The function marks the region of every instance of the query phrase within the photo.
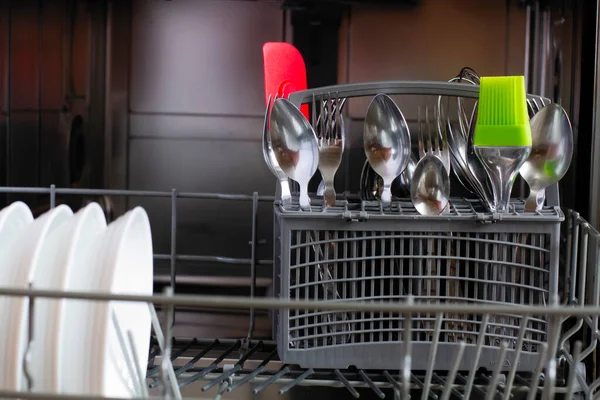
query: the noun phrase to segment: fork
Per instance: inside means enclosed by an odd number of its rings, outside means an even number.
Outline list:
[[[268,127],[269,115],[272,103],[270,94],[265,113],[263,128],[262,145],[263,154],[265,162],[270,170],[278,180],[281,194],[281,200],[283,207],[292,205],[292,200],[288,177],[280,167],[275,155],[271,142]],[[276,94],[272,101],[273,101],[277,98]]]
[[[321,173],[325,187],[324,194],[323,192],[326,207],[334,206],[336,201],[336,194],[334,184],[335,175],[341,163],[344,149],[345,141],[343,118],[340,111],[343,104],[337,95],[334,100],[329,93],[329,101],[321,102],[320,118],[317,131],[317,136],[319,148],[319,163],[318,167]],[[316,121],[315,117],[316,109],[314,95],[313,98],[313,113],[312,120]]]
[[[433,107],[433,120],[436,124],[436,134],[432,135],[431,123],[429,113],[429,108],[425,105],[425,130],[422,128],[421,113],[421,107],[418,108],[418,139],[419,155],[420,159],[424,157],[428,154],[432,154],[442,161],[448,176],[450,175],[451,161],[446,128],[444,123],[442,123],[442,117],[436,106]],[[426,131],[428,142],[428,146],[425,143],[424,131]]]

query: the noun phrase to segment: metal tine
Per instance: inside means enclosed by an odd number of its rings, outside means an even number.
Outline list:
[[[123,330],[119,322],[113,309],[111,313],[111,319],[114,326],[120,350],[125,360],[125,364],[129,374],[136,385],[137,386],[134,391],[143,395],[145,391],[147,395],[147,390],[144,391],[146,384],[144,375],[139,374],[139,369],[136,367],[134,359],[135,357],[130,354],[126,341],[123,335]],[[128,335],[130,335],[131,331],[128,331]],[[133,353],[133,346],[131,350]]]
[[[424,141],[423,135],[423,131],[421,113],[421,106],[418,106],[418,126],[417,133],[418,145],[419,157],[420,159],[424,157],[425,155],[425,149],[423,141]]]
[[[342,139],[342,135],[343,133],[341,129],[339,129],[339,122],[340,124],[342,117],[343,119],[341,112],[342,105],[342,101],[344,101],[339,98],[339,93],[336,93],[336,102],[334,124],[335,129],[334,130],[334,138],[340,140]]]
[[[149,360],[148,365],[148,369],[154,368],[154,363],[156,356],[160,354],[161,351],[159,346],[153,346],[149,354],[148,359]]]
[[[478,398],[482,397],[481,398],[485,397],[486,393],[486,392],[481,389],[481,388],[477,386],[473,386],[473,390],[477,392],[480,395],[476,397]],[[457,373],[456,377],[457,379],[460,383],[465,384],[468,382],[466,378],[462,375],[459,373]]]
[[[434,106],[434,120],[436,123],[437,129],[436,131],[441,141],[440,152],[445,152],[449,151],[449,147],[446,128],[444,124],[440,124],[444,114],[443,111],[443,107],[437,108],[439,107]]]
[[[535,111],[536,113],[540,111],[541,109],[541,108],[536,99],[534,97],[532,100],[531,98],[533,105],[534,103],[535,109]]]
[[[530,389],[528,395],[527,400],[535,400],[536,396],[538,392],[539,382],[545,363],[546,355],[548,351],[548,343],[542,342],[540,346],[538,364],[534,373],[533,378],[530,384]]]
[[[320,100],[320,116],[319,127],[317,135],[319,139],[323,139],[325,134],[326,117],[325,110],[325,100],[323,95],[321,102]]]
[[[412,316],[410,312],[406,314],[405,323],[404,351],[403,358],[402,379],[403,387],[402,389],[403,399],[409,399],[410,384],[411,378],[412,351]],[[407,305],[412,306],[414,303],[414,299],[411,295],[407,299]]]
[[[384,399],[385,395],[374,383],[363,370],[359,370],[358,373],[359,375],[363,380],[375,393],[379,398]]]
[[[502,369],[506,355],[508,347],[507,341],[503,341],[500,346],[500,349],[497,361],[493,371],[492,378],[487,390],[486,400],[493,400],[498,392],[498,384],[500,373]]]
[[[562,316],[551,316],[549,321],[547,338],[548,348],[546,374],[546,379],[544,380],[543,399],[554,399],[557,370],[557,362],[555,356],[557,352],[560,336],[562,324]],[[559,306],[559,299],[557,295],[553,295],[550,301],[550,306],[555,308]]]
[[[277,349],[274,349],[261,363],[256,369],[237,382],[231,386],[227,388],[227,391],[230,392],[234,390],[248,382],[253,379],[259,374],[263,372],[266,368],[266,365],[273,359],[274,359],[277,354]]]
[[[328,93],[328,119],[327,140],[332,139],[333,135],[333,130],[335,121],[334,114],[333,102],[332,98],[331,93]]]
[[[429,349],[430,349],[428,363],[428,368],[426,374],[424,383],[424,387],[421,398],[422,400],[426,400],[429,395],[433,400],[437,400],[438,396],[434,393],[430,393],[431,380],[435,364],[435,361],[439,344],[439,339],[443,318],[443,313],[437,313],[434,329],[433,338],[433,342]]]
[[[35,334],[34,330],[35,308],[35,298],[32,296],[28,296],[28,318],[27,341],[26,348],[23,354],[23,374],[25,378],[27,390],[31,392],[34,386],[33,377],[31,373],[32,351],[32,345]],[[27,289],[32,290],[34,285],[30,282]]]
[[[228,386],[228,382],[227,381],[223,381],[225,382],[222,382],[215,397],[215,400],[221,400],[222,398],[223,393],[225,392]]]
[[[279,394],[282,395],[309,377],[314,374],[314,372],[313,368],[310,368],[307,370],[298,377],[292,381],[287,384],[279,390]]]
[[[313,92],[312,99],[312,105],[311,120],[311,124],[316,132],[317,130],[318,132],[316,124],[317,123],[316,110],[316,102],[314,93]]]
[[[134,365],[136,369],[138,379],[140,380],[142,393],[142,398],[148,398],[149,396],[148,389],[145,377],[143,371],[139,368],[141,360],[135,348],[135,342],[132,331],[128,329],[127,333],[130,349],[131,347]]]
[[[577,366],[580,361],[580,357],[582,348],[582,341],[577,341],[574,346],[573,353],[573,362],[569,371],[569,375],[567,383],[567,389],[565,397],[568,400],[573,399],[573,394],[575,378],[577,374]]]
[[[173,361],[180,357],[183,353],[191,348],[191,346],[197,343],[198,342],[196,338],[194,338],[194,339],[190,341],[180,349],[176,352],[172,353],[171,357],[171,361]],[[146,375],[148,377],[153,377],[157,375],[158,373],[159,367],[157,366],[149,370]],[[176,376],[178,376],[177,373]]]
[[[211,351],[213,347],[219,344],[221,342],[217,339],[215,339],[211,344],[200,352],[195,356],[187,363],[183,366],[179,368],[175,371],[175,375],[178,376],[193,368],[196,363],[210,351]]]
[[[214,379],[203,387],[201,389],[202,393],[207,390],[229,378],[229,377],[242,369],[243,365],[250,356],[263,347],[263,341],[259,341],[259,342],[245,353],[235,364],[232,368],[227,371],[224,371],[221,376]]]
[[[447,381],[441,396],[441,400],[448,400],[452,389],[453,384],[461,362],[466,345],[465,340],[460,340],[458,350],[450,371],[447,377]],[[466,398],[463,396],[458,396],[461,398]]]
[[[479,360],[481,356],[483,346],[485,342],[485,336],[490,316],[489,314],[484,314],[481,323],[478,338],[476,345],[476,352],[473,363],[464,392],[464,398],[469,399],[472,391],[477,369],[478,369]]]
[[[161,369],[160,378],[166,392],[170,386],[172,396],[177,400],[181,399],[181,395],[170,357],[171,353],[171,326],[170,321],[173,321],[173,306],[167,306],[165,333],[164,334],[157,314],[154,306],[152,303],[148,303],[151,319],[152,326],[155,332],[156,338],[163,355],[161,362]],[[173,292],[172,288],[168,287],[163,292],[168,296],[172,296]]]
[[[431,128],[428,123],[428,132],[432,146],[432,150],[433,152],[437,152],[437,154],[441,161],[442,151],[442,146],[440,142],[441,137],[436,129],[431,129]],[[432,120],[431,124],[435,124],[438,115],[437,110],[435,106],[433,106],[433,117],[432,115],[433,120]],[[434,145],[432,138],[436,140]]]
[[[402,386],[386,369],[384,372],[383,370],[383,375],[394,388],[400,391],[403,391]]]
[[[520,323],[519,333],[516,344],[514,360],[511,367],[509,374],[506,381],[504,399],[507,400],[511,397],[511,393],[514,380],[518,364],[522,350],[524,340],[527,327],[529,320],[529,316],[523,316]]]
[[[431,153],[435,151],[434,144],[431,135],[430,123],[429,112],[429,107],[425,105],[425,114],[426,132],[426,136],[428,144],[425,145],[425,152],[426,154]]]
[[[347,390],[351,393],[353,397],[359,399],[360,395],[356,390],[349,382],[346,378],[339,370],[340,369],[336,369],[335,368],[334,373]],[[387,372],[386,370],[384,373]]]
[[[285,365],[283,365],[278,372],[260,385],[254,388],[253,390],[253,394],[257,394],[285,375],[290,372],[289,366]]]
[[[433,380],[435,380],[444,390],[448,385],[448,383],[441,377],[436,373],[434,372],[432,376]],[[464,397],[457,389],[453,388],[449,390],[451,394],[460,399],[463,399]],[[456,376],[460,375],[457,372]]]
[[[179,387],[182,388],[204,377],[204,376],[218,368],[218,364],[220,363],[236,349],[240,347],[241,341],[242,340],[238,340],[232,345],[223,353],[208,366],[198,373],[192,376],[179,384]]]

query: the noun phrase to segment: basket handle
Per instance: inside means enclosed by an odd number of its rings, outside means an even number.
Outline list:
[[[479,86],[437,81],[383,81],[379,82],[354,83],[328,86],[294,92],[289,95],[289,100],[297,107],[303,104],[311,103],[314,95],[315,100],[323,100],[324,95],[327,99],[332,95],[342,98],[373,96],[382,93],[390,95],[426,95],[449,96],[469,98],[473,98],[477,99],[479,96]],[[541,97],[537,95],[527,94],[528,98],[537,100]],[[541,98],[545,101],[551,101],[547,98]]]
[[[294,92],[289,95],[289,101],[299,108],[303,104],[311,103],[313,99],[321,101],[325,98],[329,99],[333,95],[340,98],[344,98],[374,96],[378,94],[383,93],[390,95],[426,95],[449,96],[478,99],[479,95],[479,85],[468,85],[460,83],[437,81],[381,81],[377,82],[353,83],[328,86]],[[558,183],[546,188],[546,202],[548,206],[560,206],[559,201]],[[537,95],[527,94],[527,98],[537,100],[542,98],[544,102],[549,102],[552,100]]]

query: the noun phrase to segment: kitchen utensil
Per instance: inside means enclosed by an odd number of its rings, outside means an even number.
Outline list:
[[[446,122],[447,137],[448,137],[453,171],[461,184],[472,193],[477,195],[487,208],[491,210],[493,196],[489,196],[483,185],[473,173],[467,161],[467,142],[464,136],[452,125],[451,121],[447,117]],[[487,171],[484,178],[487,180]]]
[[[289,206],[292,204],[292,200],[288,178],[287,176],[280,167],[275,156],[269,134],[268,126],[269,118],[269,113],[272,99],[270,95],[269,97],[265,114],[263,128],[262,145],[264,160],[270,170],[278,180],[281,193],[281,201],[283,206]]]
[[[319,148],[319,163],[318,167],[322,175],[324,186],[324,190],[323,194],[326,207],[334,206],[336,201],[336,194],[334,184],[335,174],[341,163],[344,149],[345,141],[343,117],[341,115],[341,110],[342,104],[338,97],[332,102],[326,101],[321,103],[321,117],[317,136]],[[313,97],[313,121],[316,107]],[[329,109],[326,116],[325,108]]]
[[[31,213],[23,211],[12,223],[27,225],[22,229],[18,229],[18,233],[16,238],[8,241],[5,245],[11,247],[2,254],[2,281],[5,286],[22,289],[28,289],[33,281],[36,270],[42,261],[57,249],[49,249],[44,246],[46,241],[60,225],[65,223],[73,213],[67,205],[60,205],[30,222]],[[0,326],[9,331],[0,336],[0,388],[7,390],[20,390],[26,387],[26,383],[23,365],[29,341],[29,330],[28,315],[30,304],[28,297],[5,297],[0,299]],[[17,230],[12,231],[16,234]]]
[[[290,93],[307,89],[307,83],[305,63],[301,54],[293,45],[283,42],[268,42],[263,45],[263,57],[265,96],[265,102],[271,96],[287,98]],[[299,108],[307,120],[309,116],[308,105],[304,104]]]
[[[524,76],[508,77],[481,77],[480,93],[477,118],[474,135],[474,148],[477,156],[486,169],[490,178],[494,195],[493,211],[503,213],[508,212],[508,206],[513,183],[520,168],[531,152],[531,132],[527,112]]]
[[[573,134],[571,124],[565,111],[559,104],[548,104],[531,118],[532,150],[529,156],[519,170],[520,174],[530,187],[530,193],[525,204],[525,212],[532,212],[540,209],[543,204],[543,195],[542,203],[538,204],[540,191],[560,180],[568,170],[573,155]]]
[[[316,135],[311,125],[297,108],[286,99],[279,98],[274,101],[270,117],[270,132],[272,148],[279,166],[286,175],[298,183],[300,187],[300,207],[304,210],[310,210],[310,199],[308,195],[308,183],[316,171],[319,161],[319,150]]]
[[[87,388],[80,386],[84,378],[74,379],[82,374],[82,360],[87,351],[87,340],[81,337],[81,327],[88,321],[93,321],[92,316],[80,311],[82,301],[38,298],[35,305],[34,326],[34,340],[32,344],[31,359],[37,361],[30,364],[34,387],[33,391],[57,394],[62,393],[84,393]],[[87,292],[96,290],[95,281],[90,285],[85,285],[88,269],[83,267],[90,262],[88,250],[107,226],[103,210],[99,204],[91,203],[56,228],[43,245],[33,283],[34,288],[45,290],[58,290]]]
[[[448,203],[450,192],[450,187],[449,176],[442,160],[439,155],[443,152],[442,147],[447,151],[447,144],[441,146],[438,130],[432,136],[428,108],[425,109],[425,122],[424,127],[421,121],[421,113],[419,107],[418,120],[418,143],[419,153],[421,157],[416,166],[410,188],[411,198],[413,204],[419,213],[423,215],[439,215],[446,207]],[[443,136],[441,142],[445,143]]]
[[[393,100],[385,94],[379,94],[374,97],[369,106],[365,120],[363,138],[365,152],[368,160],[374,171],[382,177],[384,183],[381,198],[382,205],[386,207],[391,204],[391,185],[393,180],[404,171],[409,161],[411,148],[409,128],[403,115]]]
[[[467,138],[466,161],[468,169],[472,175],[481,192],[483,201],[488,205],[489,209],[493,203],[493,191],[488,173],[484,166],[475,153],[474,148],[474,133],[477,122],[478,102],[476,102],[470,119]]]

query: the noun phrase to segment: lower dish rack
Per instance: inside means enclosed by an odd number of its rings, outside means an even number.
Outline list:
[[[600,306],[600,290],[596,274],[599,259],[600,234],[575,212],[568,211],[562,224],[555,218],[562,218],[557,209],[547,209],[538,223],[508,234],[515,235],[529,234],[526,246],[536,254],[523,257],[533,259],[544,253],[544,265],[558,262],[560,266],[556,278],[550,278],[550,272],[539,272],[539,281],[548,287],[546,294],[540,294],[538,303],[524,303],[518,307],[500,302],[429,302],[417,301],[429,290],[438,290],[441,296],[447,293],[457,280],[459,291],[467,276],[448,274],[449,265],[434,272],[443,278],[439,287],[418,285],[414,280],[411,295],[389,301],[375,296],[364,301],[329,301],[301,298],[271,298],[187,295],[173,294],[171,289],[153,296],[131,296],[100,293],[78,293],[0,288],[0,296],[28,296],[32,305],[40,297],[120,301],[138,301],[148,303],[153,315],[153,345],[150,351],[148,369],[139,381],[148,390],[136,393],[137,397],[165,397],[182,398],[181,390],[196,382],[219,399],[245,385],[252,385],[254,394],[276,385],[281,395],[298,386],[332,387],[347,391],[355,397],[363,390],[373,391],[378,397],[407,398],[408,394],[414,397],[468,398],[472,396],[514,398],[552,398],[556,393],[568,398],[596,398],[600,393],[600,381],[596,368]],[[303,367],[294,362],[279,359],[275,342],[253,337],[254,313],[256,309],[301,310],[339,315],[398,315],[396,343],[386,343],[397,355],[395,364],[385,368]],[[175,306],[199,309],[241,309],[250,311],[248,335],[238,340],[187,338],[172,338],[172,324]],[[257,211],[259,201],[273,202],[273,197],[195,193],[60,189],[52,188],[0,188],[0,193],[48,193],[52,199],[57,193],[83,195],[172,197],[172,228],[176,229],[176,202],[177,198],[216,199],[252,202],[253,231],[251,237],[250,274],[254,279],[256,264],[264,262],[255,258]],[[442,250],[451,237],[439,237],[439,224],[446,218],[477,218],[476,214],[458,215],[461,205],[448,217],[442,216],[420,231],[420,237],[376,237],[372,245],[391,249],[392,240],[413,241],[413,248],[420,241],[437,240],[440,244],[429,248]],[[371,213],[367,222],[386,223],[367,203],[364,209],[353,210],[342,207],[331,219],[343,224],[341,213],[352,218]],[[24,391],[15,393],[0,390],[0,396],[14,398],[85,398],[90,396],[65,396]],[[494,324],[510,328],[508,339],[494,344],[488,329]],[[178,255],[174,247],[169,255],[155,254],[156,259],[171,259],[173,268],[179,258],[207,259],[200,255]],[[451,327],[461,314],[470,317],[461,323],[473,323],[472,331]],[[481,239],[461,231],[460,222],[447,231],[458,237]],[[539,320],[546,324],[542,334],[535,336],[530,324]],[[428,257],[421,256],[421,274],[416,278],[427,284],[427,276],[423,273]],[[312,245],[304,234],[304,242],[297,242],[311,258]],[[409,213],[394,223],[405,231],[411,217]],[[428,351],[419,351],[419,337],[429,340]],[[498,324],[498,316],[519,321],[511,324]],[[321,233],[316,238],[327,243],[337,239]],[[532,357],[528,362],[533,368],[521,368],[521,357]],[[555,260],[550,254],[554,245],[562,247]],[[398,228],[378,227],[376,232],[397,232]],[[463,362],[469,346],[476,355]],[[524,345],[529,334],[535,348]],[[290,215],[290,224],[302,224]],[[555,244],[547,245],[549,237],[556,238]],[[348,337],[342,327],[338,337]],[[492,237],[501,233],[491,228]],[[556,236],[559,225],[562,231],[562,236]],[[317,289],[326,292],[319,281]],[[436,252],[428,259],[437,260]],[[555,283],[557,296],[551,291]],[[506,357],[512,350],[513,358]]]

